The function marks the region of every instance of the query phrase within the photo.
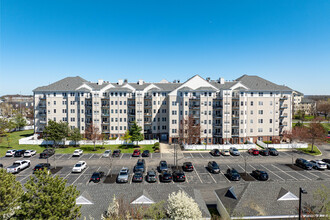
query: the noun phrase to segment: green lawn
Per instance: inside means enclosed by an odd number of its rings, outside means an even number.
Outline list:
[[[0,156],[4,156],[4,155],[8,149],[27,149],[36,150],[38,154],[39,153],[43,151],[46,147],[47,146],[35,145],[19,145],[19,139],[33,135],[33,130],[29,130],[25,131],[19,131],[11,133],[10,134],[10,141],[11,139],[10,146],[12,148],[8,148],[8,144],[5,138],[1,138],[0,149]],[[80,149],[84,150],[84,153],[103,153],[106,149],[110,149],[112,150],[117,149],[121,149],[122,154],[123,153],[131,153],[138,147],[128,145],[127,149],[126,146],[122,145],[104,145],[104,149],[99,149],[103,146],[97,145],[96,146],[96,150],[98,151],[93,151],[94,147],[93,145],[81,145],[80,147],[76,147],[58,148],[56,149],[56,153],[66,153],[71,154],[74,150],[79,148]],[[153,145],[140,145],[140,150],[149,150],[150,152],[154,152],[153,148]]]
[[[308,148],[297,148],[297,150],[301,151],[307,154],[317,156],[317,155],[321,155],[321,153],[319,149],[318,150],[317,146],[314,145],[313,147],[313,151],[315,152],[311,152],[311,149],[312,145],[310,144],[309,143]]]

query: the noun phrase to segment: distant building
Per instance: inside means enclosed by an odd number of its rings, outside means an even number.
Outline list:
[[[316,101],[312,99],[303,96],[305,95],[297,91],[294,91],[293,94],[293,109],[294,115],[296,115],[300,112],[298,111],[303,111],[305,115],[311,115],[315,113],[316,109]]]
[[[7,95],[0,97],[0,114],[3,115],[5,111],[5,109],[9,109],[16,110],[16,112],[21,112],[24,116],[32,115],[34,107],[33,108],[34,103],[33,96],[31,95],[22,95],[16,94],[18,95]],[[10,117],[12,114],[13,113],[7,112],[7,113]]]
[[[286,86],[278,85],[257,76],[244,75],[232,81],[226,81],[222,78],[213,80],[196,75],[182,83],[178,79],[171,83],[164,80],[158,83],[147,83],[141,80],[135,83],[130,83],[126,80],[120,80],[116,83],[100,80],[96,82],[90,82],[80,77],[68,77],[47,86],[38,87],[34,90],[35,122],[35,133],[41,133],[49,120],[68,122],[69,126],[79,128],[82,134],[92,124],[98,127],[101,132],[107,134],[111,137],[121,137],[135,120],[143,130],[145,139],[159,138],[160,140],[175,143],[179,141],[179,136],[182,129],[182,122],[189,117],[193,118],[192,126],[201,126],[200,142],[211,144],[234,143],[244,143],[248,141],[279,139],[285,130],[291,130],[293,109],[292,102],[293,90]]]

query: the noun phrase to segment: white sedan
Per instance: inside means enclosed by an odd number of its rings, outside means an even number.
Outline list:
[[[314,169],[317,169],[322,170],[327,169],[327,164],[324,162],[320,160],[310,160],[309,162],[312,164]]]
[[[73,173],[79,173],[83,171],[83,170],[87,168],[87,165],[85,161],[79,161],[79,162],[75,164],[72,170]]]
[[[111,150],[106,150],[103,154],[102,156],[105,157],[110,157],[111,154]]]
[[[83,154],[83,150],[79,149],[78,149],[73,152],[73,156],[78,156],[78,157],[82,155]]]
[[[221,154],[224,156],[230,156],[230,151],[226,149],[222,149],[224,150],[221,150]]]
[[[4,156],[9,157],[15,156],[14,155],[16,151],[17,150],[9,150],[5,153],[7,154]]]
[[[36,151],[34,150],[26,150],[24,153],[24,157],[30,157],[36,155]]]

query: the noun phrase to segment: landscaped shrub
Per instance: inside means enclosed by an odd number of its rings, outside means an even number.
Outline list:
[[[159,147],[160,146],[159,142],[156,142],[154,145],[154,147],[158,146]]]
[[[272,144],[272,141],[262,141],[266,144]]]

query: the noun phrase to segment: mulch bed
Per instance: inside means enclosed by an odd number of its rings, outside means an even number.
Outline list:
[[[56,167],[56,170],[55,168],[51,168],[51,170],[50,170],[52,174],[55,174],[60,171],[63,167]]]
[[[240,174],[242,179],[246,181],[254,181],[257,180],[248,173],[238,173]]]
[[[116,181],[116,179],[117,175],[111,175],[113,174],[106,176],[105,180],[102,182],[108,184],[115,183]]]
[[[289,167],[293,170],[297,171],[301,171],[305,170],[293,164],[284,164]]]

